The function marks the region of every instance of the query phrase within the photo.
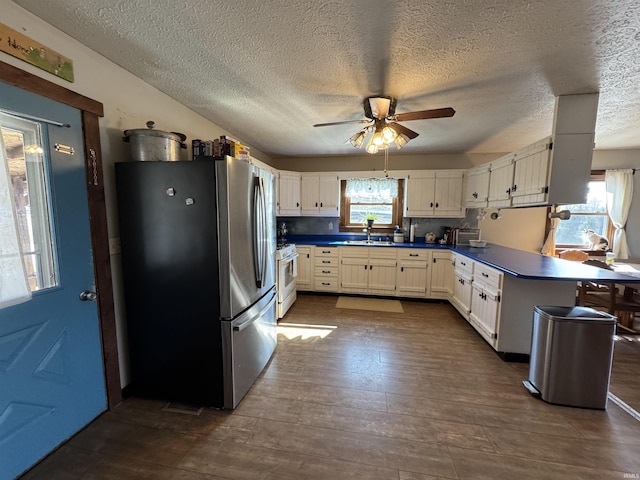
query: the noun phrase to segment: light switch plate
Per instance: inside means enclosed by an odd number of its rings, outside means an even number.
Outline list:
[[[110,255],[114,255],[122,253],[121,252],[121,242],[119,237],[117,238],[110,238],[109,241],[109,251]]]

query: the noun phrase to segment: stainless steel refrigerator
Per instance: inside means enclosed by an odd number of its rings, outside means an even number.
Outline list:
[[[272,174],[241,160],[226,157],[185,162],[137,162],[115,163],[126,315],[131,373],[130,391],[134,394],[215,407],[235,408],[251,387],[271,357],[277,343],[276,324],[275,249],[275,180]]]

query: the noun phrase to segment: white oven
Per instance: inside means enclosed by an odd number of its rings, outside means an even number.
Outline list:
[[[297,260],[298,254],[293,243],[287,245],[279,246],[276,253],[277,261],[277,288],[278,292],[277,311],[278,318],[283,318],[286,313],[296,299],[296,290]]]

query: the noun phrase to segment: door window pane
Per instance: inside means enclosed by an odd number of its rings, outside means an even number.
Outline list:
[[[0,113],[0,130],[2,134],[9,171],[17,216],[18,228],[25,266],[31,291],[36,291],[56,286],[57,282],[52,235],[49,194],[47,187],[45,161],[46,163],[46,150],[43,145],[41,127],[39,123],[17,118]]]

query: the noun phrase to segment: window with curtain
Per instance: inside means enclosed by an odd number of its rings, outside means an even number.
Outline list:
[[[341,212],[340,227],[341,231],[360,230],[366,223],[368,218],[374,218],[373,229],[380,232],[388,232],[393,231],[393,227],[402,223],[403,180],[390,178],[377,178],[363,179],[357,179],[341,180]]]
[[[607,210],[607,196],[604,172],[593,172],[588,187],[587,202],[583,204],[563,205],[562,208],[571,211],[571,219],[560,221],[556,229],[556,249],[560,250],[570,248],[589,250],[590,246],[589,240],[584,235],[584,230],[592,230],[608,239],[610,249],[613,241],[612,234],[612,227]]]

